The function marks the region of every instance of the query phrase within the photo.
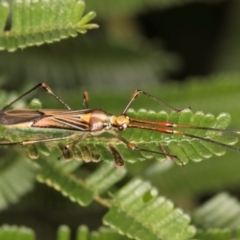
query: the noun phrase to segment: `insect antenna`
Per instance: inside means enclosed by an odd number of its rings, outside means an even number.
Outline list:
[[[158,122],[145,120],[137,119],[130,118],[130,123],[128,127],[148,130],[155,131],[168,134],[176,134],[192,138],[211,143],[239,152],[240,152],[240,148],[235,146],[229,145],[218,141],[192,134],[177,130],[174,130],[174,128],[192,129],[196,129],[209,131],[213,131],[221,133],[227,133],[231,134],[240,135],[240,131],[228,129],[212,128],[197,126],[191,126],[178,124],[174,124],[170,122]],[[142,124],[137,124],[140,123]],[[148,125],[143,125],[146,124]]]

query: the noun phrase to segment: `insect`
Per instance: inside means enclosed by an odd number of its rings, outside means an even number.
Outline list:
[[[163,155],[171,159],[175,159],[183,165],[183,163],[178,156],[165,151],[159,147],[159,151],[155,151],[145,148],[141,148],[123,137],[118,133],[128,129],[133,128],[169,134],[175,134],[204,141],[240,152],[240,148],[208,138],[188,133],[180,129],[190,129],[209,130],[224,133],[240,134],[239,131],[224,129],[184,125],[167,122],[153,121],[129,117],[127,112],[134,101],[140,94],[157,102],[175,112],[180,113],[182,110],[175,108],[142,90],[136,90],[120,115],[112,115],[100,109],[89,109],[89,97],[86,91],[83,95],[83,105],[84,109],[78,110],[72,110],[60,97],[56,95],[48,85],[44,83],[40,83],[29,90],[1,109],[0,114],[0,124],[9,129],[36,129],[40,132],[47,129],[57,129],[67,134],[66,135],[50,137],[43,137],[36,139],[32,135],[32,139],[19,141],[1,141],[0,145],[21,145],[26,146],[46,142],[66,140],[70,141],[62,149],[62,156],[68,158],[70,149],[85,138],[91,136],[96,136],[106,132],[111,134],[133,151],[148,152]],[[62,104],[67,109],[41,109],[37,110],[33,109],[20,109],[8,110],[8,108],[22,98],[38,88],[42,88],[44,90]],[[114,146],[108,143],[108,151],[112,154],[116,167],[124,167],[124,161],[121,155]]]

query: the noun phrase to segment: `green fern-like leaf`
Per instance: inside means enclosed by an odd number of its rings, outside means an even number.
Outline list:
[[[41,170],[38,176],[38,180],[43,183],[45,183],[50,186],[61,192],[64,196],[68,196],[71,200],[77,202],[81,205],[85,206],[89,204],[90,204],[93,199],[93,191],[87,187],[84,183],[72,175],[69,174],[64,168],[64,166],[62,166],[56,161],[55,163],[49,159],[41,159],[38,163],[41,168]]]
[[[186,136],[172,134],[168,134],[150,131],[146,131],[138,129],[123,132],[123,136],[130,141],[137,144],[138,147],[150,149],[154,151],[161,151],[160,145],[165,149],[165,153],[169,153],[178,156],[182,162],[186,163],[190,160],[197,162],[198,161],[212,157],[213,155],[220,156],[224,154],[226,150],[222,147],[208,142]],[[163,111],[158,113],[142,109],[137,112],[131,110],[129,113],[130,116],[135,118],[144,119],[162,122],[170,122],[183,125],[187,125],[201,127],[226,128],[229,124],[231,120],[229,114],[223,113],[216,117],[211,114],[205,114],[202,112],[198,112],[194,113],[189,110],[184,111],[180,113],[172,112],[170,115]],[[225,136],[216,132],[191,129],[184,131],[184,129],[178,128],[177,130],[190,134],[210,139],[231,145],[235,144],[237,141],[237,137]],[[136,159],[143,160],[143,156],[146,159],[150,159],[154,158],[161,161],[167,158],[163,155],[142,152],[144,153],[134,155]]]
[[[97,170],[88,177],[85,179],[85,183],[93,189],[94,191],[99,193],[107,190],[120,180],[125,176],[127,172],[125,168],[119,169],[118,169],[112,164],[102,164]]]
[[[105,163],[95,172],[83,179],[74,175],[74,172],[65,171],[64,164],[57,162],[54,159],[42,160],[37,161],[40,167],[40,171],[38,179],[42,182],[54,187],[64,195],[82,205],[88,205],[93,199],[103,205],[111,209],[104,218],[104,222],[124,235],[132,237],[141,240],[145,240],[145,236],[149,236],[149,239],[180,240],[193,236],[195,232],[195,228],[189,225],[190,218],[179,209],[176,209],[170,201],[163,197],[158,196],[157,190],[149,183],[139,179],[131,181],[115,194],[111,193],[110,187],[119,181],[124,177],[125,170],[122,171],[114,167],[114,164]],[[101,194],[106,191],[111,194]],[[82,176],[82,174],[77,175]]]
[[[89,22],[95,17],[95,13],[91,12],[82,17],[85,6],[85,3],[81,0],[72,0],[60,1],[56,0],[50,1],[49,0],[43,1],[37,0],[33,1],[23,0],[14,0],[12,8],[11,31],[4,31],[4,29],[9,12],[9,4],[5,1],[0,2],[0,50],[14,51],[18,48],[24,48],[30,46],[38,46],[45,43],[49,43],[70,37],[75,37],[79,33],[85,33],[89,29],[96,28],[97,24],[90,24]]]
[[[90,231],[87,227],[82,225],[78,227],[77,232],[77,238],[75,239],[82,240],[88,240],[92,239],[97,240],[108,240],[106,239],[113,240],[128,240],[129,238],[120,234],[113,230],[105,227],[101,227],[97,230],[90,232]],[[0,239],[3,240],[36,240],[35,233],[32,229],[25,227],[12,226],[6,225],[4,225],[0,227]],[[70,240],[71,238],[71,231],[69,227],[65,225],[63,225],[58,228],[56,240]]]
[[[197,162],[215,156],[222,156],[226,151],[225,147],[214,144],[208,141],[215,141],[226,144],[230,146],[235,144],[238,139],[234,136],[224,135],[220,132],[208,130],[177,128],[176,130],[199,137],[206,139],[204,140],[198,139],[180,134],[168,134],[155,131],[140,129],[133,129],[129,128],[122,132],[122,137],[134,144],[139,148],[147,149],[155,152],[135,151],[131,150],[122,142],[110,134],[89,137],[80,141],[71,148],[64,156],[69,159],[82,160],[87,162],[92,161],[96,162],[101,160],[108,161],[114,161],[114,158],[109,149],[110,144],[116,149],[125,161],[131,163],[148,159],[154,159],[159,161],[163,161],[170,158],[166,155],[168,154],[176,156],[185,164],[190,160]],[[229,124],[231,119],[229,114],[223,113],[216,117],[211,114],[205,114],[201,112],[194,113],[189,110],[182,111],[181,113],[173,112],[169,114],[163,111],[157,113],[153,111],[148,111],[142,109],[137,112],[133,110],[128,111],[128,115],[134,118],[160,122],[168,121],[176,124],[196,126],[197,127],[218,128],[225,129]],[[1,132],[7,140],[12,142],[30,139],[44,139],[69,135],[69,140],[50,142],[37,145],[37,151],[33,145],[29,154],[33,159],[38,157],[37,152],[43,152],[50,155],[51,148],[56,147],[64,152],[64,147],[67,143],[72,142],[78,138],[75,132],[68,131],[60,129],[42,128],[13,128],[15,127],[6,128],[2,125]],[[175,159],[178,164],[180,162]]]
[[[190,218],[181,211],[181,210],[174,208],[173,204],[168,200],[162,197],[158,197],[157,190],[150,185],[150,184],[139,179],[134,179],[125,186],[116,194],[109,212],[105,215],[104,220],[105,224],[109,225],[114,228],[132,238],[137,239],[146,239],[146,235],[149,240],[162,239],[166,240],[169,239],[174,240],[187,239],[191,237],[195,234],[195,229],[193,226],[189,226]]]
[[[21,156],[14,158],[13,154],[9,155],[1,150],[1,154],[0,171],[0,210],[4,209],[10,204],[18,202],[20,198],[33,189],[35,181],[36,172],[37,172],[36,168],[29,162]]]
[[[231,197],[229,194],[225,193],[220,193],[200,207],[195,211],[194,216],[194,220],[196,224],[205,229],[214,228],[225,228],[234,229],[239,228],[240,224],[240,205],[239,201],[235,198]]]
[[[99,167],[99,169],[93,173],[84,180],[78,178],[71,173],[75,167],[80,165],[71,164],[75,162],[60,162],[53,158],[54,159],[41,159],[37,162],[41,169],[38,175],[38,179],[40,182],[45,183],[50,186],[61,192],[65,196],[69,197],[73,201],[77,202],[81,205],[85,206],[90,204],[94,198],[110,188],[112,186],[123,178],[126,174],[126,169],[118,169],[112,164],[107,164],[105,163]]]
[[[205,231],[200,231],[195,235],[196,239],[201,240],[233,240],[236,238],[231,238],[231,232],[229,230],[225,229],[211,229],[213,230]]]
[[[167,196],[181,196],[186,195],[190,198],[199,195],[206,194],[210,192],[223,191],[226,189],[239,186],[240,178],[238,166],[239,166],[239,153],[229,151],[227,155],[217,159],[216,157],[209,161],[204,161],[199,164],[190,163],[186,167],[179,169],[179,166],[174,166],[169,162],[163,162],[161,163],[157,162],[153,163],[149,166],[144,168],[142,171],[145,171],[145,176]],[[133,168],[135,166],[129,166],[128,169]]]
[[[82,226],[84,225],[80,226],[79,226],[77,230],[77,238],[75,239],[84,240],[88,240],[92,239],[97,240],[108,240],[106,239],[113,240],[128,240],[129,238],[125,236],[121,235],[112,229],[107,228],[105,227],[101,227],[97,230],[90,232],[90,231],[87,226]],[[66,240],[70,240],[70,230],[68,226],[60,226],[58,230],[58,240],[64,239]]]
[[[228,193],[223,192],[218,194],[214,197],[198,208],[193,215],[193,222],[197,225],[199,229],[196,235],[196,239],[209,240],[217,240],[221,239],[223,240],[238,239],[240,235],[239,236],[240,222],[240,205],[239,201],[235,198],[229,195]]]
[[[33,240],[35,239],[35,235],[33,231],[34,230],[28,229],[30,228],[23,227],[11,226],[5,225],[1,227],[0,228],[0,239],[3,240],[13,240],[17,239],[28,240]]]

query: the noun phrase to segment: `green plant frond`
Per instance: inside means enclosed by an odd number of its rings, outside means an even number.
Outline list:
[[[94,199],[105,206],[111,208],[104,218],[104,222],[125,235],[139,239],[144,239],[145,236],[149,236],[149,239],[166,239],[177,240],[186,239],[194,235],[196,229],[189,224],[190,218],[179,209],[174,208],[173,204],[168,200],[163,197],[159,197],[156,189],[147,182],[137,179],[130,182],[118,191],[115,195],[111,195],[112,201],[100,197],[99,193],[107,190],[106,188],[111,186],[118,181],[125,175],[120,170],[106,163],[95,172],[91,174],[84,180],[74,177],[72,174],[64,172],[62,164],[53,164],[53,160],[45,160],[41,159],[38,162],[41,169],[38,177],[40,181],[54,187],[72,200],[77,202],[82,205],[87,205]]]
[[[240,236],[240,228],[237,229],[232,232],[231,229],[225,228],[219,228],[215,229],[209,229],[205,231],[203,230],[199,230],[196,234],[194,240],[196,239],[197,240],[238,240]]]
[[[9,6],[7,2],[8,1],[1,1],[0,4],[0,31],[2,32],[4,30],[6,22],[7,16],[8,18],[9,10]]]
[[[14,51],[19,48],[25,48],[29,46],[39,46],[45,43],[52,43],[52,42],[71,37],[76,37],[80,33],[84,33],[89,29],[96,28],[98,25],[89,23],[95,16],[95,12],[90,12],[84,16],[82,16],[85,8],[85,3],[81,0],[69,0],[61,1],[55,0],[51,1],[47,0],[43,1],[37,0],[33,1],[23,0],[15,0],[13,2],[11,20],[11,29],[8,31],[4,31],[5,26],[9,12],[9,7],[6,1],[2,1],[0,5],[0,13],[2,13],[0,20],[0,50]]]
[[[162,239],[166,240],[169,239],[174,240],[187,239],[191,237],[195,234],[195,228],[189,224],[191,219],[179,209],[175,208],[171,202],[163,197],[159,196],[157,190],[151,186],[151,184],[140,179],[134,179],[118,191],[114,197],[110,210],[104,217],[104,223],[119,231],[121,233],[135,239],[142,240],[146,239],[147,235],[149,240]]]
[[[205,231],[201,231],[200,229],[199,233],[198,231],[194,239],[199,240],[232,240],[236,239],[231,237],[231,232],[229,230],[225,229],[210,229],[212,230]]]
[[[240,182],[240,178],[238,166],[239,166],[239,153],[229,151],[226,155],[220,158],[215,157],[210,161],[204,161],[199,164],[189,163],[186,167],[179,169],[179,167],[175,165],[171,166],[171,168],[166,169],[163,167],[169,162],[156,162],[152,164],[147,168],[145,166],[146,173],[145,177],[149,180],[164,193],[164,195],[175,197],[179,197],[185,194],[190,198],[200,194],[218,191],[223,191],[227,188],[232,187],[238,187]],[[160,170],[165,169],[165,171]]]
[[[77,235],[76,239],[83,240],[128,240],[129,238],[125,236],[121,235],[115,231],[115,230],[104,227],[100,227],[99,229],[94,231],[90,231],[87,226],[82,225],[78,227],[77,231]],[[64,225],[59,227],[57,235],[58,235],[57,239],[60,240],[64,239],[65,240],[70,240],[70,230],[68,226],[67,226]]]
[[[35,234],[32,229],[25,227],[20,227],[14,226],[4,225],[0,227],[0,239],[3,240],[13,240],[17,239],[26,240],[35,240]]]
[[[113,164],[103,163],[99,168],[88,177],[85,179],[85,183],[89,186],[94,190],[98,192],[102,192],[105,191],[111,187],[116,183],[118,182],[126,175],[127,171],[125,168],[120,169],[116,168]]]
[[[65,161],[57,161],[56,154],[55,157],[48,158],[44,159],[42,158],[37,161],[37,163],[40,167],[40,171],[38,175],[38,180],[43,183],[45,183],[50,186],[61,192],[65,196],[66,196],[72,200],[77,202],[81,205],[85,206],[91,204],[92,200],[103,192],[107,190],[123,178],[126,174],[126,169],[117,169],[113,164],[109,163],[102,163],[97,170],[84,179],[77,178],[72,172],[80,165],[78,161],[71,161],[66,163]]]
[[[78,203],[83,206],[89,205],[92,201],[94,196],[93,191],[84,184],[81,180],[76,178],[75,176],[68,173],[64,168],[64,166],[55,159],[54,160],[42,158],[37,162],[41,169],[37,177],[39,181],[48,185],[59,191],[65,196],[67,196],[71,200]]]
[[[5,150],[1,149],[1,153],[0,172],[0,210],[4,209],[10,204],[18,202],[20,198],[33,189],[35,181],[36,172],[37,172],[36,168],[28,161],[21,156],[21,155],[15,159],[13,154],[6,154]]]
[[[76,239],[81,240],[108,240],[106,239],[113,240],[128,240],[129,238],[118,233],[115,230],[104,227],[100,227],[98,230],[92,231],[89,230],[87,226],[82,225],[78,227],[77,231],[77,235]],[[36,238],[35,233],[32,229],[25,227],[12,226],[6,225],[4,225],[0,227],[0,239],[3,240],[35,240]],[[71,231],[69,227],[65,225],[63,225],[58,228],[56,240],[70,240],[71,238]]]
[[[203,205],[196,210],[193,216],[193,217],[195,224],[202,228],[206,229],[215,228],[223,228],[236,229],[240,227],[240,205],[239,201],[235,198],[224,192],[225,193],[220,193],[208,201]]]
[[[122,132],[122,137],[136,146],[141,149],[146,149],[151,152],[141,151],[133,151],[126,146],[126,144],[119,140],[115,136],[108,133],[98,136],[91,136],[81,139],[81,133],[59,129],[49,128],[17,128],[10,126],[2,130],[5,139],[11,142],[16,142],[28,139],[34,140],[60,137],[64,136],[68,136],[69,140],[63,140],[33,145],[29,148],[29,156],[34,159],[38,158],[38,152],[45,152],[45,155],[49,155],[53,147],[57,147],[66,159],[82,160],[86,162],[97,162],[101,160],[106,161],[114,161],[114,157],[109,148],[111,144],[119,153],[124,161],[131,163],[148,159],[154,159],[159,161],[163,161],[170,158],[179,164],[183,163],[185,164],[190,160],[197,162],[207,159],[213,156],[222,156],[226,151],[225,147],[217,144],[225,144],[232,146],[237,142],[238,138],[234,136],[223,134],[223,132],[182,127],[167,128],[175,130],[180,134],[165,133],[165,127],[158,126],[157,124],[139,124],[148,128],[149,125],[156,128],[157,131],[143,129],[129,128]],[[173,112],[169,114],[163,111],[158,113],[142,109],[138,111],[129,110],[128,115],[132,118],[158,122],[169,122],[186,126],[214,128],[225,129],[230,122],[230,114],[223,113],[216,117],[211,114],[205,114],[201,112],[194,113],[189,110],[185,110],[179,113]],[[78,142],[66,151],[66,144],[74,142]],[[204,139],[197,139],[192,136],[200,137]],[[184,133],[193,135],[191,136],[185,136]],[[215,141],[218,143],[212,143],[208,141]]]
[[[63,225],[59,227],[57,233],[57,240],[61,240],[62,239],[66,240],[70,240],[71,236],[70,237],[71,233],[70,228],[68,226],[64,225]]]
[[[101,227],[97,230],[99,231],[92,231],[90,234],[91,238],[90,239],[100,240],[105,239],[107,239],[112,240],[110,239],[119,240],[127,240],[131,239],[126,236],[121,235],[117,232],[115,230],[104,227]]]
[[[200,161],[211,157],[214,155],[219,156],[223,155],[226,151],[224,147],[201,140],[179,134],[169,134],[139,129],[132,129],[129,131],[125,131],[122,136],[134,143],[140,148],[146,148],[154,151],[161,152],[178,156],[182,162],[186,163],[190,160],[195,161]],[[171,122],[171,123],[197,127],[218,128],[224,129],[230,124],[230,115],[226,113],[221,114],[215,118],[212,114],[205,114],[202,112],[198,112],[194,113],[189,110],[185,110],[180,113],[172,112],[170,115],[163,111],[158,113],[142,109],[137,112],[131,110],[128,112],[129,116],[135,118],[161,122]],[[187,134],[191,134],[197,136],[231,145],[235,144],[238,139],[234,136],[224,136],[222,133],[211,131],[196,129],[182,128],[178,127],[173,129]],[[167,156],[143,152],[141,155],[148,159],[154,158],[161,161],[167,158],[165,157]]]
[[[109,167],[106,163],[95,172],[91,174],[84,180],[76,177],[71,173],[64,171],[64,165],[52,159],[41,159],[37,162],[40,167],[40,171],[38,177],[39,180],[53,187],[72,200],[77,202],[83,206],[87,205],[94,199],[103,205],[110,208],[109,212],[104,216],[104,222],[125,235],[139,239],[143,239],[147,235],[151,239],[177,240],[186,239],[194,235],[196,229],[189,224],[190,218],[179,209],[174,208],[173,203],[163,197],[158,196],[157,190],[148,183],[140,179],[133,180],[118,191],[115,195],[111,195],[112,200],[108,198],[102,198],[99,194],[103,191],[105,191],[115,183],[123,178],[125,174],[113,166]]]

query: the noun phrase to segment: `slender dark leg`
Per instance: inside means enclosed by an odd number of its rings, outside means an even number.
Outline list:
[[[168,108],[174,111],[179,112],[183,111],[185,109],[190,109],[190,107],[185,108],[181,109],[178,109],[162,101],[157,98],[156,98],[144,91],[140,90],[136,90],[133,94],[130,100],[123,111],[122,114],[126,114],[127,111],[135,99],[141,94],[142,94],[147,97],[154,100],[155,101]]]
[[[147,152],[163,155],[172,159],[174,158],[177,159],[178,162],[183,166],[184,166],[184,164],[178,156],[171,154],[168,153],[155,151],[143,148],[140,148],[138,147],[134,144],[128,141],[127,140],[116,133],[114,132],[111,133],[115,136],[121,141],[127,145],[127,147],[134,151]]]
[[[71,110],[71,108],[59,97],[55,94],[47,84],[44,83],[40,83],[38,84],[23,94],[13,101],[11,102],[7,105],[1,109],[2,111],[6,109],[13,104],[22,98],[35,90],[39,88],[42,88],[44,90],[52,96],[63,105],[63,106],[69,110]]]
[[[40,139],[36,140],[27,140],[16,142],[0,142],[0,145],[5,145],[3,146],[12,145],[21,145],[23,146],[30,145],[38,143],[42,143],[46,142],[57,141],[64,140],[74,137],[71,135],[69,136],[67,136],[55,138]]]
[[[72,158],[72,153],[71,155],[70,149],[72,149],[74,145],[81,141],[82,140],[86,137],[87,137],[87,134],[84,134],[82,135],[73,141],[64,146],[61,150],[62,152],[62,156],[61,156],[57,159],[61,159],[61,157],[64,157],[64,159],[68,159]]]

